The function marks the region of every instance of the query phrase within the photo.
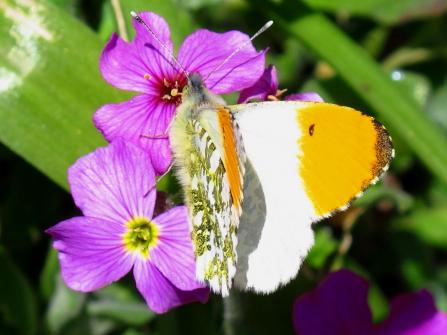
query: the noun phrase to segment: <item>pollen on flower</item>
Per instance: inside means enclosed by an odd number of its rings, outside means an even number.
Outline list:
[[[163,78],[162,86],[161,84],[160,87],[160,94],[162,100],[166,102],[174,103],[175,105],[179,105],[181,102],[182,91],[185,85],[185,81],[184,79],[180,80],[170,80],[166,78]]]
[[[150,80],[151,79],[151,75],[146,73],[147,74],[143,74],[145,75],[143,76],[145,80]]]
[[[149,253],[150,249],[156,245],[158,241],[159,231],[157,225],[152,221],[147,218],[143,217],[134,217],[126,223],[127,229],[126,233],[123,236],[123,242],[126,249],[130,252],[137,252],[143,257],[147,259],[150,255]]]

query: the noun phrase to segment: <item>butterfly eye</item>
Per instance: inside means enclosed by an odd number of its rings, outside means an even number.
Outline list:
[[[309,127],[308,131],[310,136],[313,136],[315,125],[316,124],[311,124]]]

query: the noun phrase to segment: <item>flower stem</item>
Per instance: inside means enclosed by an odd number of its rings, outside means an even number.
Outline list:
[[[119,0],[111,0],[111,2],[115,15],[118,27],[118,31],[120,36],[123,40],[128,41],[128,36],[127,32],[124,18],[123,14]]]
[[[243,312],[241,302],[241,297],[238,291],[232,290],[227,298],[223,298],[223,334],[226,335],[235,335],[240,333],[240,329],[239,327],[243,318],[242,316]]]

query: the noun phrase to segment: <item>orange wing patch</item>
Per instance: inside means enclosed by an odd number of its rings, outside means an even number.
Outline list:
[[[392,146],[391,140],[385,128],[371,117],[362,114],[354,109],[330,104],[314,104],[297,111],[297,119],[302,133],[299,144],[301,150],[300,159],[300,174],[303,180],[305,189],[315,208],[317,214],[323,216],[346,205],[369,185],[375,182],[382,172],[386,170],[394,152]]]
[[[230,190],[233,202],[239,212],[241,209],[241,201],[242,191],[240,169],[235,136],[234,135],[232,118],[230,112],[223,107],[218,110],[218,118],[221,129],[223,142],[224,154],[223,160],[229,182]]]

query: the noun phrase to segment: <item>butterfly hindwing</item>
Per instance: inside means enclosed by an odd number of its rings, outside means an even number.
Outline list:
[[[179,167],[178,174],[184,186],[186,203],[189,210],[191,234],[196,257],[196,275],[199,280],[207,282],[214,292],[219,292],[224,296],[228,295],[236,269],[237,253],[236,255],[237,238],[236,234],[241,213],[243,170],[243,152],[238,152],[238,137],[232,125],[231,114],[225,109],[218,111],[211,109],[199,111],[197,118],[190,118],[174,125],[179,128],[172,133],[171,140]],[[183,144],[178,143],[183,140]]]
[[[305,256],[313,244],[313,235],[311,223],[328,216],[338,209],[343,209],[370,184],[374,182],[386,168],[393,154],[390,138],[384,128],[370,117],[350,108],[323,103],[289,102],[255,103],[230,107],[240,126],[247,158],[243,210],[238,236],[239,242],[238,252],[240,261],[235,278],[235,285],[244,289],[252,289],[259,292],[270,292],[294,278]],[[252,220],[253,216],[260,218],[262,222]]]

